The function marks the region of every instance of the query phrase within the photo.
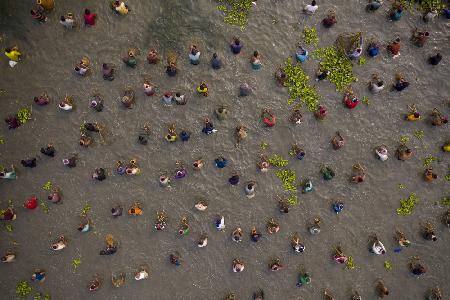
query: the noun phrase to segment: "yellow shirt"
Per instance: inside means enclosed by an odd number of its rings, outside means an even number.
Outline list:
[[[115,7],[115,9],[119,14],[124,15],[128,14],[129,11],[127,7],[126,7],[124,2],[121,2],[119,6]]]
[[[6,52],[5,50],[5,54],[10,60],[18,62],[21,56],[21,53],[17,50],[11,50],[10,52]]]

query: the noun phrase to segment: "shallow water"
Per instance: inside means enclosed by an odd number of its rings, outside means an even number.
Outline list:
[[[29,278],[34,268],[45,268],[47,280],[40,285],[32,284],[36,291],[50,292],[54,299],[81,299],[86,296],[97,299],[220,299],[232,291],[240,299],[250,299],[253,291],[263,287],[268,299],[319,299],[326,287],[339,299],[348,299],[352,289],[358,290],[364,299],[376,299],[374,288],[377,278],[382,278],[391,291],[389,299],[421,299],[427,288],[439,285],[448,296],[449,232],[439,221],[445,207],[435,204],[450,191],[444,177],[448,171],[449,157],[439,149],[450,137],[448,126],[433,128],[428,121],[409,123],[402,120],[412,102],[425,115],[435,106],[448,115],[448,61],[449,47],[446,20],[440,19],[425,25],[417,14],[405,13],[401,21],[394,23],[385,20],[385,6],[375,13],[365,13],[365,1],[337,1],[321,3],[317,15],[305,16],[298,1],[258,1],[250,16],[248,28],[242,32],[223,23],[214,1],[129,1],[132,11],[126,18],[114,15],[105,1],[59,1],[46,24],[37,24],[28,14],[33,1],[0,1],[0,22],[3,48],[18,44],[25,57],[14,69],[9,68],[6,58],[2,59],[0,110],[4,116],[32,104],[33,97],[47,91],[53,101],[46,107],[33,106],[33,120],[16,130],[8,130],[5,124],[0,129],[6,143],[0,147],[0,164],[18,166],[19,180],[0,182],[2,208],[11,198],[19,211],[11,234],[2,229],[0,252],[15,250],[19,254],[16,263],[0,265],[3,275],[0,284],[4,299],[14,299],[15,287],[20,280]],[[331,45],[339,33],[362,31],[365,38],[374,37],[386,43],[400,36],[403,40],[401,56],[394,60],[385,52],[361,66],[355,65],[353,70],[360,80],[352,86],[358,97],[369,96],[371,103],[349,111],[341,103],[342,96],[329,81],[317,83],[318,94],[330,113],[323,122],[317,122],[311,113],[304,111],[304,123],[294,126],[289,123],[288,92],[274,83],[273,73],[295,49],[304,25],[317,26],[321,47]],[[299,195],[299,203],[286,215],[279,214],[275,195],[284,193],[274,170],[261,174],[256,168],[261,142],[269,143],[268,154],[278,153],[287,158],[291,144],[296,142],[306,150],[306,157],[301,162],[290,158],[290,166],[300,178],[311,178],[316,187],[313,193]],[[50,206],[49,215],[40,210],[26,211],[20,205],[33,194],[44,201],[47,195],[41,186],[48,181],[61,188],[64,203]],[[402,72],[412,84],[402,93],[385,90],[379,95],[368,94],[366,82],[375,71],[390,85],[396,72]],[[78,146],[79,127],[82,121],[103,123],[109,130],[106,146],[96,142],[88,148]],[[189,169],[187,178],[174,180],[170,190],[159,188],[158,175],[174,171],[176,159],[188,164],[202,157],[207,163],[199,173]],[[76,13],[79,23],[85,6],[99,15],[95,27],[66,31],[58,22],[58,16],[70,11]],[[133,178],[113,175],[114,162],[133,158],[138,160],[143,174]],[[139,217],[124,216],[112,220],[109,209],[117,203],[127,207],[137,200],[143,204],[144,215]],[[169,123],[194,132],[188,142],[169,144],[162,138]],[[26,169],[20,166],[20,159],[38,154],[40,148],[51,142],[58,152],[55,159],[40,155],[36,169]],[[357,268],[350,271],[330,260],[332,249],[339,241],[347,255],[353,255]],[[163,107],[159,97],[166,90],[183,92],[189,96],[187,106]],[[396,216],[399,200],[414,192],[422,199],[411,216]],[[398,161],[393,155],[402,135],[408,135],[415,154],[408,162]],[[94,230],[86,234],[77,232],[78,215],[87,201],[90,205]],[[432,164],[439,179],[429,184],[422,180],[423,159],[430,154],[442,160]],[[430,42],[422,49],[407,41],[414,26],[431,32]],[[172,49],[178,53],[179,75],[169,79],[164,72],[165,56]],[[419,255],[429,271],[418,280],[409,273],[407,263],[412,255]],[[138,104],[131,110],[123,109],[118,100],[125,86],[135,88]],[[349,183],[352,165],[359,161],[367,167],[368,181],[357,185]],[[389,251],[385,256],[376,256],[368,252],[368,236],[376,233]],[[83,55],[92,59],[92,73],[79,79],[71,68]],[[98,256],[108,232],[120,243],[118,252],[110,257]],[[120,60],[130,46],[141,49],[137,69],[128,68]],[[438,242],[422,240],[419,222],[429,221],[436,225]],[[412,240],[412,246],[399,253],[392,252],[398,246],[392,237],[397,227]],[[259,116],[261,108],[269,108],[277,114],[278,124],[273,128],[264,128]],[[99,114],[89,108],[89,94],[94,90],[100,92],[105,101],[105,109]],[[164,232],[153,230],[156,211],[164,209],[169,215],[169,226]],[[297,231],[306,246],[306,253],[296,255],[291,250],[288,236]],[[187,56],[188,46],[196,42],[202,53],[200,66],[190,66]],[[103,81],[100,70],[102,62],[115,63],[117,70],[114,82]],[[147,121],[151,124],[152,134],[148,146],[137,144],[138,131]],[[232,56],[227,46],[233,35],[241,36],[245,48],[239,56]],[[302,288],[295,287],[298,269],[302,266],[312,275],[312,284]],[[248,58],[256,48],[262,54],[264,67],[258,73],[251,69]],[[324,182],[319,175],[320,163],[330,164],[338,175],[330,182]],[[249,137],[235,148],[234,127],[239,124],[249,127]],[[317,216],[323,219],[322,231],[317,237],[307,234],[307,223]],[[127,272],[126,286],[116,289],[109,283],[111,272]],[[144,58],[150,47],[157,47],[164,63],[149,66]],[[336,11],[338,22],[332,29],[324,29],[320,22],[330,8]],[[74,95],[76,108],[71,112],[60,111],[56,105],[66,95]],[[142,93],[142,81],[147,77],[158,86],[158,96],[148,97]],[[68,248],[53,253],[49,244],[62,233],[69,239]],[[202,119],[207,116],[212,118],[218,132],[208,137],[201,133]],[[372,150],[381,143],[388,146],[391,156],[385,163],[376,159]],[[104,279],[103,287],[95,293],[88,293],[87,283],[96,272]],[[243,190],[243,182],[254,179],[258,184],[256,197],[248,201]],[[213,111],[220,104],[227,105],[231,112],[229,119],[221,122],[213,118]],[[281,222],[281,232],[269,237],[264,228],[270,216]],[[131,278],[140,264],[149,265],[150,279],[138,282]],[[184,238],[177,235],[179,221],[184,215],[190,219],[191,233]],[[338,129],[346,140],[344,149],[332,151],[330,140]],[[96,167],[106,167],[111,175],[102,183],[89,178]],[[266,264],[278,255],[286,266],[281,272],[271,273]],[[445,55],[440,65],[432,67],[425,63],[435,48]],[[250,97],[238,98],[238,85],[247,81],[255,90]],[[79,157],[77,168],[68,169],[60,161],[75,151]],[[225,63],[220,71],[210,69],[209,58],[216,51]],[[227,227],[225,232],[217,232],[213,225],[216,214],[225,215]],[[244,241],[238,244],[231,241],[230,234],[237,225],[245,231]],[[203,79],[208,82],[210,94],[207,98],[196,95],[195,88]],[[253,225],[265,234],[260,243],[251,243],[248,234]],[[213,159],[221,154],[230,160],[229,166],[219,170],[213,166]],[[177,268],[168,263],[168,254],[174,251],[182,255],[182,266]],[[194,211],[193,205],[200,196],[210,201],[206,212]],[[246,262],[245,272],[234,274],[231,269],[234,257]],[[329,207],[335,199],[345,202],[344,212],[336,216]],[[319,61],[309,59],[302,67],[312,78]],[[233,171],[241,173],[241,184],[236,188],[226,182]],[[203,232],[210,236],[207,248],[197,248],[196,241]],[[426,136],[421,141],[412,136],[416,130],[423,130]],[[82,259],[80,267],[74,271],[71,261],[76,258]],[[383,264],[386,259],[392,263],[393,271],[385,271]]]

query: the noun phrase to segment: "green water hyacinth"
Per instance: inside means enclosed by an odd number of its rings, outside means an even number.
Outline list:
[[[431,166],[432,162],[437,161],[438,159],[438,158],[431,155],[430,155],[426,157],[424,161],[424,167],[428,167]]]
[[[49,208],[47,204],[48,203],[46,203],[42,201],[39,202],[39,206],[45,213],[49,213]]]
[[[310,112],[313,112],[317,110],[319,103],[319,97],[314,86],[310,86],[308,82],[309,78],[298,64],[294,65],[293,66],[291,58],[287,58],[283,71],[286,75],[286,79],[283,85],[288,88],[290,96],[288,100],[288,104],[291,105],[298,101],[297,106],[302,106],[300,105],[305,104]]]
[[[293,194],[290,194],[286,201],[288,204],[292,206],[297,204],[298,203],[298,199],[297,195]]]
[[[400,215],[410,215],[417,202],[419,202],[420,199],[417,197],[415,193],[412,193],[408,198],[402,199],[400,201],[400,208],[397,208],[397,214]]]
[[[288,161],[288,160],[283,159],[280,155],[276,154],[273,154],[268,160],[269,162],[272,166],[281,167],[287,166],[289,162]]]
[[[361,56],[362,57],[359,57],[358,61],[358,65],[362,65],[366,64],[366,59],[365,58]]]
[[[47,191],[49,191],[52,187],[52,183],[51,181],[47,181],[43,186],[42,188]]]
[[[91,209],[91,207],[89,203],[86,203],[82,210],[80,214],[80,216],[84,217],[87,216],[88,213]]]
[[[32,113],[30,109],[26,108],[20,108],[17,113],[17,117],[19,121],[21,124],[25,124],[27,121],[31,119],[31,117]]]
[[[345,54],[339,51],[334,47],[327,47],[325,48],[320,48],[313,51],[312,56],[313,57],[321,60],[320,65],[320,70],[326,70],[330,71],[328,78],[336,87],[336,91],[341,92],[345,90],[353,82],[357,81],[357,79],[353,73],[352,64]]]
[[[348,256],[346,264],[346,268],[349,270],[353,270],[355,267],[354,261],[352,256]]]
[[[293,171],[289,170],[285,169],[287,170],[279,170],[276,172],[276,176],[282,181],[284,190],[287,192],[297,193],[297,188],[295,183],[296,179],[296,173]]]
[[[386,270],[390,271],[392,270],[392,266],[390,262],[386,260],[384,263],[384,266]]]
[[[248,23],[248,16],[253,4],[252,5],[252,0],[217,0],[221,4],[216,8],[225,14],[224,18],[224,22],[231,25],[240,27],[243,31]]]
[[[423,130],[417,130],[414,134],[414,135],[417,139],[421,140],[423,139],[425,135]]]
[[[444,205],[450,205],[450,198],[446,197],[445,197],[441,199],[441,204]]]
[[[72,266],[75,268],[73,269],[77,269],[81,264],[81,260],[79,259],[73,259],[72,262]]]
[[[32,287],[30,286],[26,280],[23,280],[19,282],[16,288],[16,293],[19,297],[19,299],[24,299],[24,297],[28,296],[32,291]]]
[[[319,41],[319,39],[315,27],[311,27],[305,26],[303,32],[303,39],[305,43],[306,44],[311,45],[309,44],[317,45]]]
[[[445,3],[441,0],[399,0],[400,3],[404,9],[406,9],[411,10],[414,6],[414,4],[418,4],[417,8],[423,12],[427,12],[435,10],[439,13],[446,7]]]

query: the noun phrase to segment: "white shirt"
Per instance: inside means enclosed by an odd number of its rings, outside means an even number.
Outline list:
[[[307,13],[314,14],[318,8],[318,5],[313,6],[311,5],[306,5],[304,9]]]

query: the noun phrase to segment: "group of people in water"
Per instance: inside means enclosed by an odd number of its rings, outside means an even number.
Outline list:
[[[100,139],[104,138],[105,126],[98,123],[84,123],[81,128],[79,144],[84,147],[91,145],[95,133],[99,134]],[[178,180],[187,176],[189,169],[178,160],[174,171],[159,175],[159,183],[162,188],[170,187],[173,179]],[[114,174],[120,176],[133,176],[141,174],[141,170],[136,159],[131,159],[128,163],[120,160],[114,166]],[[164,105],[186,105],[188,100],[185,93],[165,91],[160,99]],[[189,140],[191,133],[183,128],[178,134],[175,124],[170,124],[164,137],[167,142],[172,143],[180,140],[184,142]],[[100,256],[114,255],[119,249],[119,243],[109,234],[105,237],[106,246],[98,252]],[[306,247],[297,231],[290,236],[287,243],[294,253],[305,253]],[[372,235],[367,249],[375,255],[385,255],[388,250],[376,235]],[[428,269],[417,255],[410,259],[409,270],[413,275],[420,276],[426,273]],[[73,69],[78,76],[87,76],[91,71],[91,60],[83,56],[75,65]],[[350,183],[360,183],[366,180],[366,168],[359,163],[354,163]],[[131,47],[122,58],[123,63],[132,68],[137,67],[139,50]],[[177,76],[177,55],[170,51],[167,55],[166,73],[170,77]],[[166,211],[162,210],[156,213],[154,228],[157,232],[166,229],[169,219]],[[370,92],[377,95],[384,89],[385,83],[377,74],[373,74],[368,86]],[[121,98],[123,106],[132,110],[135,103],[135,90],[126,87]],[[332,249],[331,258],[338,264],[346,264],[349,258],[344,252],[343,247],[339,244]],[[412,37],[413,44],[423,48],[431,34],[427,31],[414,30]],[[193,43],[189,48],[187,54],[190,63],[195,66],[201,63],[201,49]],[[261,121],[268,128],[276,126],[277,119],[272,111],[266,108],[261,111]],[[436,241],[437,236],[434,224],[427,222],[422,225],[422,235],[425,240]],[[4,49],[12,68],[21,60],[22,54],[18,47]],[[124,1],[113,0],[110,8],[119,15],[126,15],[132,10]],[[351,110],[358,105],[359,100],[350,88],[344,93],[344,105]],[[393,250],[398,253],[405,247],[409,247],[411,242],[402,231],[396,230],[394,237],[400,247]],[[113,81],[116,69],[113,63],[102,63],[101,71],[104,80]],[[397,73],[391,89],[400,92],[408,87],[409,83],[402,74]],[[448,123],[448,118],[435,109],[430,114],[432,126],[441,126]],[[75,17],[71,12],[60,17],[60,24],[67,29],[72,29],[78,25]],[[91,95],[89,106],[100,113],[105,105],[99,92]],[[412,149],[401,143],[396,152],[397,160],[407,160],[412,157]],[[14,221],[17,217],[17,211],[12,205],[1,211],[0,219],[4,221]],[[44,4],[31,11],[31,16],[39,22],[44,23],[49,19],[45,15],[46,8]],[[137,142],[145,146],[149,141],[151,129],[147,123],[137,135]],[[243,188],[243,194],[249,199],[255,197],[257,184],[255,181],[246,181]],[[316,217],[306,226],[310,235],[318,235],[321,231],[321,218]],[[280,223],[274,218],[270,218],[265,225],[268,236],[280,232]],[[84,213],[77,229],[81,233],[89,232],[92,228],[92,220]],[[56,252],[67,248],[68,239],[62,234],[49,247]],[[298,274],[297,286],[301,287],[309,284],[312,280],[309,272],[302,268]],[[395,59],[400,54],[401,38],[397,38],[387,45],[387,49]],[[249,60],[252,69],[256,71],[262,69],[261,55],[258,51],[254,51]],[[148,97],[156,95],[157,86],[146,78],[143,83],[143,93]],[[11,166],[0,171],[0,178],[12,180],[18,179],[15,166]],[[141,203],[135,202],[124,210],[131,216],[143,215],[144,209]],[[339,131],[331,139],[331,145],[334,150],[338,150],[345,146],[345,139]],[[280,257],[275,257],[268,262],[268,270],[276,272],[283,270],[284,264]],[[101,167],[93,169],[92,180],[105,181],[109,175],[106,168]],[[182,236],[189,235],[191,226],[187,217],[183,217],[178,227],[178,234]],[[393,21],[400,20],[404,8],[396,2],[389,13],[389,18]],[[233,55],[240,54],[243,47],[242,41],[235,36],[228,47]],[[158,64],[162,58],[155,48],[150,48],[146,57],[148,64]],[[236,146],[247,137],[247,128],[241,124],[235,127]],[[149,266],[143,265],[138,267],[134,275],[135,281],[149,278]],[[246,264],[243,259],[233,258],[230,269],[235,273],[244,272]],[[49,191],[48,200],[54,204],[61,203],[62,194],[59,188],[55,187]],[[324,180],[332,180],[336,174],[331,166],[321,165],[320,174]],[[74,108],[73,96],[67,96],[57,105],[61,110],[70,111]],[[388,160],[388,149],[384,144],[374,149],[374,155],[381,161]],[[383,298],[389,295],[389,290],[381,278],[376,284],[375,289],[379,297]],[[126,275],[122,271],[112,275],[111,280],[114,287],[124,286]],[[231,234],[231,240],[237,243],[243,242],[245,234],[243,228],[235,227]],[[95,26],[97,15],[86,8],[83,17],[86,26]],[[330,28],[337,22],[335,11],[330,11],[322,21],[323,27]],[[250,241],[257,243],[263,236],[262,231],[253,226],[247,233]],[[206,117],[201,132],[207,135],[217,132],[210,117]],[[404,119],[408,121],[416,121],[423,117],[412,104]],[[367,49],[367,56],[374,57],[380,53],[380,44],[376,41],[371,41]],[[291,207],[287,199],[279,197],[277,208],[282,215],[288,213]],[[262,172],[266,172],[272,166],[267,158],[262,154],[257,163],[257,168]],[[102,286],[102,278],[97,273],[88,284],[88,289],[93,292]],[[300,63],[306,61],[310,54],[300,44],[294,58]],[[220,105],[214,111],[216,117],[220,122],[226,119],[229,112],[226,106]],[[176,251],[168,255],[169,262],[175,266],[181,266],[183,262],[181,254]],[[33,98],[35,105],[44,106],[50,104],[50,97],[44,93]],[[301,124],[303,119],[300,109],[294,109],[288,120],[293,124]],[[291,155],[301,161],[307,153],[295,143],[291,149]],[[55,157],[56,149],[52,143],[41,148],[40,153],[50,158]],[[77,166],[77,155],[74,153],[63,159],[62,163],[71,169]],[[223,62],[217,53],[213,53],[210,62],[211,68],[215,70],[222,68]],[[46,277],[46,271],[42,269],[35,269],[31,277],[31,281],[42,282]],[[39,201],[36,196],[32,196],[23,203],[24,208],[32,210],[39,206]],[[21,125],[18,116],[12,115],[5,119],[9,129],[14,129]],[[225,231],[225,216],[219,215],[212,221],[218,231]],[[429,300],[443,300],[440,288],[431,288],[427,296]],[[37,166],[37,157],[26,157],[21,161],[22,167],[33,168]],[[206,81],[201,81],[196,89],[199,96],[208,97],[208,85]],[[218,156],[212,163],[219,169],[225,168],[229,162],[224,156]],[[317,1],[313,1],[304,7],[304,12],[310,15],[315,14],[318,9]],[[383,5],[383,0],[370,0],[367,6],[367,11],[375,11]],[[124,214],[123,205],[116,205],[111,208],[111,216],[116,219]],[[17,254],[9,250],[0,260],[5,263],[14,263]],[[319,120],[323,120],[327,114],[327,108],[320,104],[314,115]],[[337,214],[341,213],[346,205],[340,201],[334,201],[331,206],[332,211]],[[200,158],[191,163],[192,170],[199,172],[207,162]],[[196,241],[197,247],[202,248],[208,246],[208,236],[202,233]],[[239,96],[244,97],[251,94],[251,87],[245,82],[239,88]],[[430,182],[438,177],[430,166],[424,173],[424,180]],[[240,183],[240,175],[234,171],[228,179],[229,185],[236,186]],[[436,53],[428,58],[429,65],[438,65],[442,59],[442,54]],[[207,200],[201,199],[194,204],[194,208],[199,211],[205,211],[208,207]],[[282,69],[278,69],[275,74],[275,80],[282,85],[286,79],[286,75]],[[316,81],[325,80],[331,71],[319,69],[316,75]],[[306,180],[301,188],[303,193],[312,192],[314,188],[311,180]],[[431,11],[423,15],[424,21],[430,22],[437,16],[437,12]],[[450,209],[442,217],[442,222],[446,227],[450,227]],[[264,299],[264,290],[257,290],[252,297],[259,300]],[[353,59],[360,56],[362,51],[348,53],[349,58]],[[353,300],[362,300],[360,294],[355,290],[351,296]],[[330,290],[325,290],[324,295],[327,300],[334,299]],[[446,152],[450,152],[450,141],[441,147]],[[444,8],[444,15],[450,19],[450,11]],[[235,299],[234,293],[230,293],[226,299]]]

